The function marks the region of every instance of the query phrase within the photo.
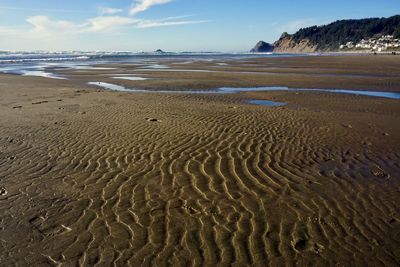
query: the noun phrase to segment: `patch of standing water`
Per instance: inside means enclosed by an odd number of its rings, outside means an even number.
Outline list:
[[[220,72],[218,71],[209,70],[205,70],[187,69],[171,69],[167,68],[165,69],[159,68],[161,69],[155,69],[143,68],[141,69],[136,69],[136,71],[145,71],[162,72],[194,72],[207,73],[211,73]]]
[[[165,90],[148,90],[129,88],[122,86],[114,84],[102,82],[89,82],[88,84],[104,88],[105,89],[116,91],[131,92],[158,93],[178,93],[201,94],[225,94],[243,92],[266,91],[292,91],[296,92],[300,91],[305,92],[321,92],[336,93],[349,94],[369,96],[376,97],[380,97],[394,99],[400,99],[400,93],[394,92],[381,92],[377,91],[357,90],[333,89],[292,89],[285,87],[264,87],[242,88],[237,88],[225,87],[219,88],[215,90],[201,90],[197,91],[191,90],[177,90],[173,91]],[[286,103],[267,100],[249,100],[248,103],[258,105],[277,107],[286,105]]]
[[[380,97],[394,99],[400,99],[400,93],[396,92],[373,91],[365,90],[358,90],[336,89],[300,89],[284,87],[255,87],[243,88],[223,87],[213,90],[177,90],[173,91],[163,90],[142,90],[131,88],[126,88],[123,86],[116,85],[108,83],[98,82],[89,82],[88,84],[102,87],[106,89],[112,90],[134,92],[172,93],[198,93],[202,94],[225,93],[252,92],[261,91],[283,91],[306,92],[322,92],[335,93],[348,94],[369,96],[376,97]]]
[[[249,100],[248,103],[255,105],[267,106],[278,107],[284,106],[288,104],[287,103],[281,102],[272,101],[268,100]]]
[[[130,77],[128,76],[126,77],[111,77],[114,79],[131,80],[129,81],[142,81],[150,79],[148,78],[138,77],[130,76]]]
[[[185,65],[194,63],[194,61],[183,61],[185,62],[181,62],[171,63],[174,65]]]
[[[148,93],[172,93],[179,94],[183,93],[194,94],[209,94],[218,93],[220,92],[212,91],[204,91],[206,90],[200,91],[196,91],[168,90],[151,90],[139,89],[127,88],[123,86],[110,83],[102,82],[88,82],[89,85],[92,85],[96,86],[101,87],[108,90],[126,92],[130,92],[135,93],[133,92]]]
[[[134,90],[130,90],[126,88],[123,86],[121,86],[114,84],[102,82],[88,82],[89,85],[93,85],[95,86],[102,87],[102,88],[114,91],[132,92]]]
[[[97,86],[107,89],[115,91],[126,92],[137,92],[148,93],[152,92],[157,93],[184,93],[197,94],[230,93],[234,93],[234,91],[225,91],[218,89],[216,90],[218,91],[178,91],[156,90],[150,90],[130,89],[119,85],[103,82],[90,82],[87,84]],[[286,103],[266,100],[249,100],[248,103],[255,105],[269,106],[274,107],[278,107],[286,105]],[[223,89],[225,88],[220,88]]]
[[[396,92],[373,91],[365,90],[358,90],[336,89],[303,89],[283,87],[264,87],[242,88],[236,88],[224,87],[217,90],[227,93],[243,92],[266,91],[282,91],[305,92],[322,92],[335,93],[348,94],[368,96],[375,97],[380,97],[394,99],[400,99],[400,93]]]
[[[47,72],[38,70],[28,71],[29,70],[25,70],[20,72],[23,74],[21,75],[26,76],[33,76],[46,78],[59,79],[66,79],[66,78],[58,76],[52,73]]]
[[[31,65],[27,64],[11,64],[4,67],[0,67],[0,73],[11,74],[26,76],[32,76],[48,78],[57,79],[68,79],[64,77],[51,72],[56,71],[68,69],[73,69],[78,71],[81,70],[113,70],[116,68],[110,68],[96,67],[89,65],[77,65],[73,63],[51,63],[43,63]]]
[[[168,69],[169,67],[165,65],[155,64],[151,64],[153,65],[149,65],[142,68],[151,69]]]
[[[329,90],[329,92],[335,93],[339,93],[352,94],[368,96],[379,97],[394,99],[400,99],[400,93],[396,92],[386,92],[372,91],[368,91],[346,90],[339,89],[337,90]]]
[[[0,73],[27,76],[32,76],[48,78],[57,79],[67,79],[65,78],[49,72],[45,71],[45,68],[42,66],[29,66],[15,65],[11,65],[13,66],[1,67],[0,69]]]
[[[99,67],[97,67],[86,65],[77,65],[75,66],[71,66],[70,69],[79,70],[115,70],[116,68]]]

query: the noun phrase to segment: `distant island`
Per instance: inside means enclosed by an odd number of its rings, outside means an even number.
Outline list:
[[[278,41],[272,44],[261,41],[250,51],[255,53],[266,52],[289,53],[327,52],[350,51],[400,51],[400,15],[396,15],[388,18],[374,18],[354,20],[340,20],[326,25],[303,28],[293,34],[283,33]]]

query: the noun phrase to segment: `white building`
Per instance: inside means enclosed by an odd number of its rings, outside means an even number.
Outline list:
[[[400,40],[398,39],[394,39],[392,35],[385,35],[381,37],[377,39],[378,38],[371,38],[367,40],[363,39],[359,42],[355,44],[352,42],[348,42],[345,44],[340,45],[340,49],[352,49],[354,48],[359,49],[363,49],[377,51],[381,51],[388,50],[400,47]]]

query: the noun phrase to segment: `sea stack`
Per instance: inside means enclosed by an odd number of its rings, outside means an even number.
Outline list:
[[[250,52],[255,53],[259,53],[272,52],[274,50],[274,46],[271,44],[263,41],[259,41],[256,45]]]

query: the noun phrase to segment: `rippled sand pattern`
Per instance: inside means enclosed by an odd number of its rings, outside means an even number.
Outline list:
[[[9,127],[2,123],[0,130],[0,185],[7,185],[8,194],[0,197],[0,230],[15,233],[0,236],[0,258],[4,266],[16,265],[45,266],[292,266],[395,266],[399,264],[399,186],[398,177],[400,166],[398,151],[389,151],[384,156],[367,149],[349,148],[348,141],[363,137],[348,132],[347,128],[329,132],[317,119],[295,109],[262,107],[248,105],[233,97],[225,101],[222,96],[117,95],[109,92],[76,95],[65,103],[50,99],[41,104],[58,111],[45,112],[40,119],[35,115],[40,105],[30,106],[32,114],[19,115],[19,120]],[[374,165],[388,173],[377,177],[373,175]],[[72,104],[82,98],[91,99],[90,105]]]

